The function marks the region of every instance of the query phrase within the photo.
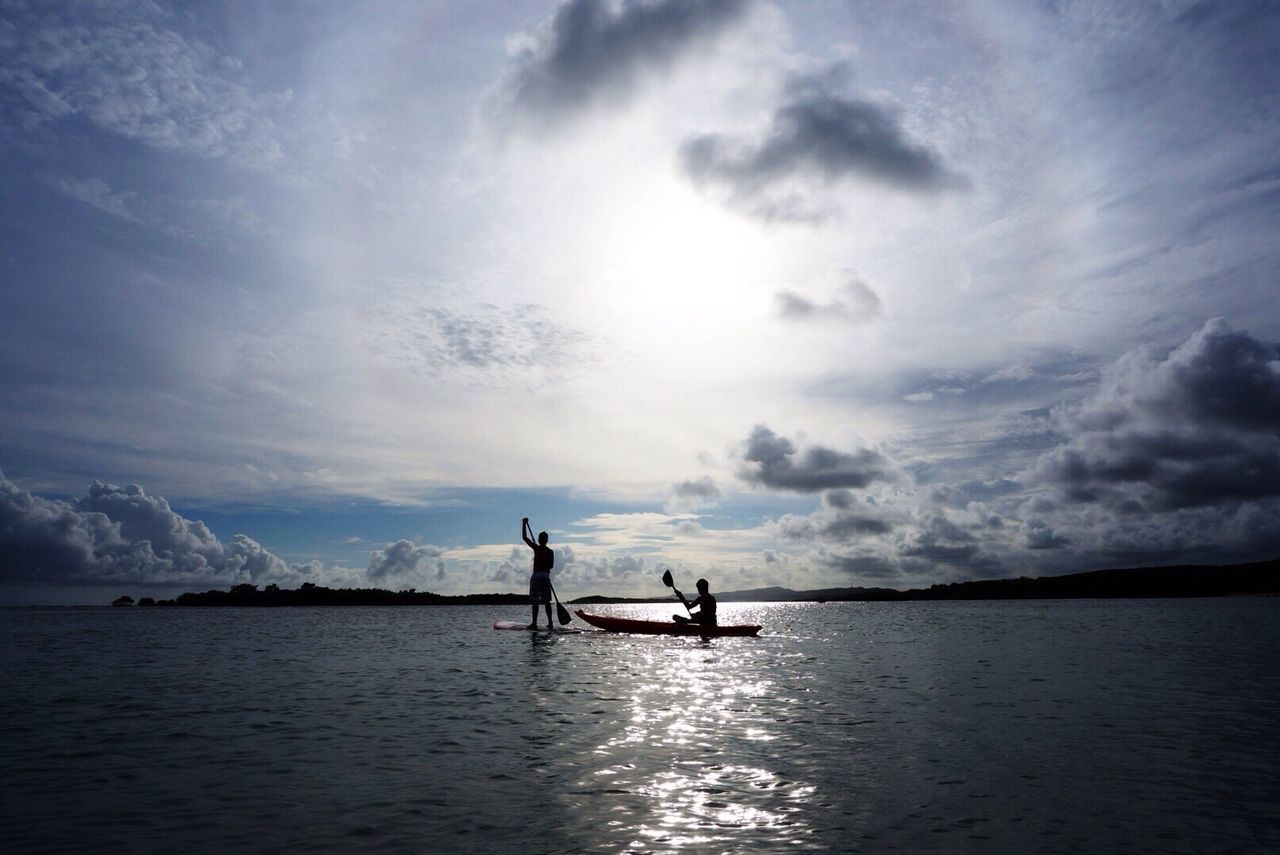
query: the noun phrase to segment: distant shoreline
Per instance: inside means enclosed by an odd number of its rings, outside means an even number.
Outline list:
[[[777,587],[717,593],[720,602],[880,602],[969,600],[1221,597],[1225,596],[1280,596],[1280,560],[1227,565],[1188,565],[1110,569],[1057,576],[983,580],[936,585],[923,589],[847,587],[796,591]],[[271,584],[262,589],[247,583],[225,590],[185,593],[174,599],[118,597],[111,605],[154,607],[222,607],[485,605],[528,605],[527,595],[512,593],[451,596],[413,590],[395,592],[381,589],[335,589],[304,582],[299,589],[283,589]],[[671,597],[636,598],[588,596],[565,601],[574,605],[671,603]]]

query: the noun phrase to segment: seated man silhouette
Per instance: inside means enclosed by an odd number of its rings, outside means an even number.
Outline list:
[[[672,615],[678,623],[696,623],[706,626],[717,626],[716,603],[716,598],[710,594],[708,581],[700,578],[697,582],[698,595],[692,602],[688,601],[681,592],[673,587],[673,591],[691,613],[689,617],[678,615]],[[699,608],[697,612],[693,613],[695,607]]]

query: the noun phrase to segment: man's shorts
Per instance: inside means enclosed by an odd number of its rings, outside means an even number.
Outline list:
[[[532,604],[551,603],[551,590],[550,573],[536,572],[531,574],[529,586],[529,597]]]

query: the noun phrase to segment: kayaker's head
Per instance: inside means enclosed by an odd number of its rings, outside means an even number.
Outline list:
[[[701,595],[705,595],[709,592],[709,585],[706,579],[698,579],[696,585],[697,589]]]
[[[546,546],[549,537],[547,531],[541,531],[538,536],[539,545]]]

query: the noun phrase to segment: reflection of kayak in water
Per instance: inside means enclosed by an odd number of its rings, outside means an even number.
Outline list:
[[[761,625],[704,626],[694,622],[685,623],[670,621],[645,620],[589,614],[582,610],[577,610],[576,614],[587,623],[608,631],[642,634],[729,636],[755,636],[761,629]]]
[[[493,624],[493,629],[498,630],[503,630],[534,631],[547,633],[568,634],[580,633],[582,630],[574,628],[562,628],[548,627],[541,625],[534,629],[530,629],[527,624],[515,621],[498,621]]]

